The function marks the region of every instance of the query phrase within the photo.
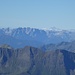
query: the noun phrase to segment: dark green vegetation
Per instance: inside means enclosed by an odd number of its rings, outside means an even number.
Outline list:
[[[59,50],[49,51],[43,52],[45,51],[40,50],[37,48],[27,46],[27,47],[20,49],[14,49],[7,45],[4,45],[0,47],[0,75],[75,75],[75,53],[64,50]]]

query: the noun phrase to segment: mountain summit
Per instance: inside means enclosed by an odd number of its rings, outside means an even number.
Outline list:
[[[32,46],[36,47],[41,46],[45,44],[48,44],[53,43],[53,44],[62,42],[66,41],[64,42],[69,42],[73,40],[75,40],[74,35],[75,37],[75,32],[74,31],[62,30],[57,29],[53,30],[55,29],[45,30],[33,28],[28,28],[30,27],[26,28],[14,28],[16,29],[4,28],[0,29],[0,44],[8,44],[16,48],[23,47],[29,45],[27,46]]]

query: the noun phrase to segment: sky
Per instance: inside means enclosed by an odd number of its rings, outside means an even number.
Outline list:
[[[9,27],[11,28],[24,27],[39,28],[44,28],[48,29],[47,28],[49,29],[51,27],[55,27],[61,29],[75,29],[75,0],[0,0],[0,28],[5,28]]]

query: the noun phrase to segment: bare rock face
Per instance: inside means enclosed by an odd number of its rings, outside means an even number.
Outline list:
[[[14,49],[7,45],[2,45],[4,46],[0,46],[0,75],[75,75],[75,53],[70,52],[65,50],[59,50],[51,51],[47,51],[45,52],[36,48],[27,46],[27,47],[20,49]]]

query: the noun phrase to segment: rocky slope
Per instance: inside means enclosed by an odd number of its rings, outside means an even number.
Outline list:
[[[36,48],[27,46],[23,48],[19,49],[14,49],[11,47],[7,45],[2,45],[4,46],[0,46],[0,75],[75,75],[75,53],[64,50],[47,51],[45,52]]]

